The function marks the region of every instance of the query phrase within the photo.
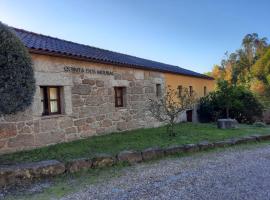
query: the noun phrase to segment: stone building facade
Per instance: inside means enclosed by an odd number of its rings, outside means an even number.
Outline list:
[[[114,132],[143,128],[159,126],[160,124],[152,118],[146,108],[147,100],[162,95],[166,85],[172,85],[174,89],[182,86],[189,87],[192,93],[194,87],[194,91],[204,95],[207,88],[211,91],[214,84],[213,79],[205,75],[175,66],[110,51],[67,41],[19,29],[12,28],[14,32],[31,53],[36,82],[36,89],[34,99],[31,106],[26,111],[11,115],[0,116],[0,154],[45,146],[62,142],[66,142],[82,138]],[[187,111],[187,116],[180,117],[192,121],[196,116],[196,109]]]
[[[156,92],[157,84],[164,88],[164,75],[159,72],[94,63],[81,61],[65,58],[44,55],[32,54],[33,65],[35,73],[36,83],[36,91],[32,107],[25,111],[14,115],[1,116],[0,121],[0,152],[3,153],[28,149],[74,140],[91,136],[146,127],[158,126],[159,124],[153,120],[145,110],[146,101],[150,98],[155,98]],[[42,116],[41,86],[56,86],[60,87],[61,103],[61,113],[56,115]],[[115,96],[114,87],[123,87],[125,90],[123,107],[115,107]]]

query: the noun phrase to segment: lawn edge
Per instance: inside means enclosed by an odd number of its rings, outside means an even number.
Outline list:
[[[192,153],[197,152],[204,151],[216,148],[222,148],[241,144],[245,144],[253,142],[259,142],[266,141],[270,140],[270,134],[266,135],[254,135],[228,139],[220,141],[212,142],[206,141],[202,141],[196,144],[175,145],[163,148],[157,147],[153,147],[145,149],[141,151],[124,150],[120,152],[116,155],[102,154],[97,155],[92,158],[79,158],[71,160],[65,163],[55,160],[47,160],[36,162],[31,162],[27,163],[10,165],[0,166],[0,188],[4,188],[8,186],[22,183],[24,181],[30,181],[34,179],[50,177],[55,176],[66,173],[72,173],[77,172],[83,170],[88,170],[93,168],[97,168],[110,167],[117,164],[127,164],[131,165],[137,163],[148,161],[179,154],[184,153]]]

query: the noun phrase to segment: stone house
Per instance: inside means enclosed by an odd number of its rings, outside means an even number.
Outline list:
[[[149,127],[154,127],[159,125],[145,110],[145,105],[147,100],[161,94],[164,90],[166,84],[170,84],[176,87],[179,81],[184,80],[185,84],[192,86],[194,83],[197,87],[207,86],[211,91],[215,82],[210,77],[188,70],[174,66],[123,54],[79,44],[19,29],[12,28],[28,49],[32,57],[36,83],[36,90],[32,106],[25,111],[14,115],[0,116],[0,154],[45,146],[62,142],[66,142],[86,137],[120,131]]]

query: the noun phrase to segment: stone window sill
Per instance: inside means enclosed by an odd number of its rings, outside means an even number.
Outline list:
[[[65,114],[57,114],[55,115],[43,115],[42,114],[41,119],[48,119],[55,118],[64,117],[67,115]]]
[[[127,107],[115,107],[115,110],[118,111],[123,111],[127,110]]]

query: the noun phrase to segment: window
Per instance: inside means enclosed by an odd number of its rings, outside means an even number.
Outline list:
[[[193,93],[193,87],[191,86],[189,86],[189,89],[190,97]]]
[[[183,88],[182,85],[179,85],[178,88],[178,96],[181,97],[182,96],[182,92]]]
[[[207,94],[207,88],[208,87],[204,86],[204,96],[208,95]]]
[[[156,97],[161,97],[161,84],[156,84]]]
[[[42,86],[40,87],[41,101],[43,105],[43,110],[42,115],[48,115],[59,114],[61,113],[60,100],[60,87],[52,86]]]
[[[124,107],[124,87],[116,87],[114,88],[115,90],[115,107]]]

